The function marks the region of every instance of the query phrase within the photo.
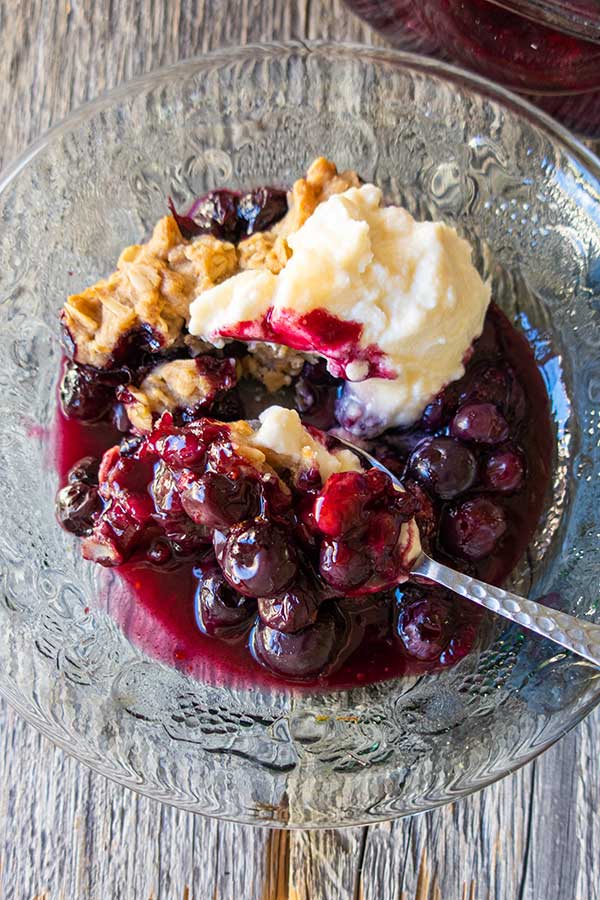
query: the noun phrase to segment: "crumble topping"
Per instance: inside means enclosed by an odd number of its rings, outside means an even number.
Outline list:
[[[241,362],[243,374],[264,384],[269,393],[274,393],[292,383],[293,378],[299,375],[306,361],[315,361],[316,357],[309,354],[303,354],[281,345],[259,342],[250,342],[248,346],[248,354],[242,358]]]
[[[272,232],[258,232],[241,241],[238,246],[239,264],[240,269],[267,269],[277,275],[285,266],[292,253],[285,238],[276,235]]]
[[[289,211],[280,222],[275,225],[272,230],[275,235],[286,237],[296,232],[312,214],[320,203],[325,201],[335,194],[341,193],[352,187],[359,187],[361,183],[358,174],[352,170],[347,170],[339,173],[334,163],[323,157],[319,157],[311,165],[307,171],[306,177],[296,180],[289,195]]]
[[[173,216],[167,216],[159,221],[147,243],[128,247],[122,253],[114,273],[78,294],[69,297],[63,309],[62,320],[74,346],[74,358],[77,363],[103,368],[111,365],[115,351],[126,336],[136,331],[145,332],[152,349],[165,350],[178,343],[189,320],[189,306],[195,296],[219,284],[241,270],[263,270],[277,274],[284,268],[292,253],[286,238],[297,230],[322,201],[360,182],[355,172],[338,173],[335,164],[319,157],[309,168],[306,177],[297,181],[289,194],[290,207],[284,218],[269,231],[259,232],[240,242],[238,246],[207,234],[188,240],[184,238]]]
[[[129,333],[136,330],[145,330],[162,349],[168,349],[178,341],[189,314],[189,305],[196,293],[218,284],[237,270],[237,254],[235,246],[205,234],[189,242],[184,240],[173,217],[168,215],[158,222],[150,239],[146,244],[130,246],[123,251],[113,274],[79,294],[70,296],[63,309],[63,321],[75,346],[75,361],[101,369],[110,364],[113,353],[121,340]]]
[[[221,394],[231,388],[236,382],[236,364],[234,359],[215,360],[208,358],[213,365],[206,365],[207,358],[175,360],[158,365],[149,373],[138,388],[129,385],[118,392],[118,398],[124,405],[131,424],[134,430],[141,434],[150,432],[157,417],[166,411],[183,410],[196,410],[209,405]]]

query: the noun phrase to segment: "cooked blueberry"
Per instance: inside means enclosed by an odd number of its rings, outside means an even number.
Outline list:
[[[516,448],[507,447],[493,452],[486,460],[483,470],[482,480],[485,487],[491,490],[503,493],[510,493],[516,491],[523,486],[525,467],[523,456]]]
[[[181,501],[187,515],[195,522],[206,526],[219,528],[226,527],[256,516],[260,510],[260,491],[257,483],[242,477],[236,479],[216,472],[207,472],[202,475],[190,479],[189,483],[181,492]]]
[[[135,459],[130,457],[121,456],[117,457],[107,472],[101,466],[100,473],[100,479],[106,481],[112,493],[119,496],[122,501],[125,495],[130,496],[137,496],[142,503],[148,508],[149,514],[154,511],[148,491],[152,486],[155,476],[155,468],[152,461]]]
[[[211,415],[220,421],[227,422],[235,421],[246,417],[243,402],[237,389],[233,388],[224,395],[216,400],[211,407]]]
[[[329,386],[313,385],[300,375],[294,387],[296,407],[301,414],[303,422],[325,430],[334,426],[336,422],[335,412],[336,396],[336,388]]]
[[[490,403],[495,405],[501,412],[507,420],[514,424],[518,424],[524,416],[526,411],[526,400],[523,388],[515,373],[510,366],[499,368],[495,366],[483,365],[475,369],[465,380],[465,386],[462,392],[461,397],[463,403]]]
[[[221,566],[224,574],[230,584],[241,593],[255,597],[268,597],[277,595],[286,589],[296,576],[298,568],[296,552],[285,531],[280,527],[258,516],[256,519],[238,524],[231,529],[222,552]]]
[[[72,483],[81,482],[88,485],[92,485],[96,486],[98,483],[98,478],[99,460],[94,457],[88,456],[79,460],[69,471],[67,477],[67,482]]]
[[[95,421],[105,416],[114,398],[114,388],[103,383],[99,379],[99,373],[93,369],[70,362],[66,365],[60,387],[60,397],[62,409],[67,417],[80,419],[86,421]]]
[[[493,404],[504,412],[510,389],[510,384],[508,372],[495,366],[484,365],[476,368],[466,377],[464,389],[461,395],[462,402],[471,403],[489,403]]]
[[[204,553],[210,544],[211,536],[207,529],[192,523],[185,516],[182,520],[176,517],[166,520],[162,523],[164,534],[173,552],[179,557],[196,556],[200,553]]]
[[[285,191],[268,187],[261,187],[244,195],[239,199],[237,211],[242,230],[242,236],[249,236],[256,232],[268,229],[283,217],[287,211],[287,195]]]
[[[220,574],[201,576],[195,595],[195,613],[198,626],[201,631],[210,636],[221,637],[237,631],[246,624],[256,611],[256,601],[238,594],[231,588]]]
[[[183,236],[188,239],[192,238],[201,234],[210,234],[222,240],[237,242],[239,234],[239,224],[237,214],[238,193],[225,189],[211,191],[197,199],[185,215],[178,213],[174,207],[173,202],[169,199],[169,207]]]
[[[409,461],[409,472],[420,481],[433,493],[443,499],[450,499],[469,489],[475,481],[477,470],[477,462],[472,452],[463,444],[450,438],[441,437],[423,440],[414,450]]]
[[[389,475],[379,468],[373,467],[365,472],[364,476],[367,482],[370,495],[371,504],[374,500],[381,500],[391,489],[391,497],[395,494]]]
[[[416,588],[410,586],[403,592],[397,591],[400,602],[396,610],[396,632],[407,654],[416,659],[426,662],[438,661],[442,665],[451,665],[469,653],[472,648],[476,633],[474,624],[465,620],[457,604],[461,602],[452,595],[436,589]]]
[[[470,403],[461,407],[453,418],[450,428],[453,435],[458,439],[490,445],[500,443],[508,437],[508,425],[505,418],[493,403]]]
[[[429,598],[418,599],[399,608],[396,621],[396,627],[397,633],[407,653],[414,658],[424,661],[438,659],[449,643],[452,623],[448,602],[439,598],[435,594]]]
[[[173,470],[201,464],[205,458],[206,446],[199,436],[190,431],[184,432],[174,432],[158,438],[155,445],[160,456]]]
[[[362,586],[373,574],[373,564],[364,546],[354,546],[342,540],[324,540],[321,546],[319,564],[320,573],[326,582],[342,594],[349,591],[353,591]]]
[[[343,472],[330,477],[315,501],[314,510],[314,517],[316,525],[321,532],[332,537],[340,537],[359,523],[361,519],[364,506],[371,496],[368,482],[363,474],[356,472]]]
[[[437,395],[426,407],[421,417],[420,423],[420,427],[428,432],[434,432],[442,428],[447,424],[456,408],[456,399],[452,391],[448,390]]]
[[[92,530],[94,514],[100,510],[101,503],[96,486],[79,481],[68,484],[59,491],[56,498],[56,514],[59,522],[64,529],[74,534],[81,536],[89,534]]]
[[[146,552],[146,556],[149,561],[157,565],[163,565],[170,561],[172,557],[172,552],[168,542],[157,538],[150,546]]]
[[[163,349],[164,339],[162,334],[147,323],[143,323],[122,336],[113,350],[112,357],[114,363],[129,367],[132,375],[135,370],[137,374],[137,383],[141,382],[145,369],[146,373],[156,363],[151,359]],[[117,383],[126,383],[131,379],[125,379],[121,377]]]
[[[442,523],[441,534],[444,545],[451,551],[469,559],[478,560],[490,554],[506,530],[507,525],[503,509],[485,496],[479,496],[465,501],[447,511]]]
[[[316,623],[294,633],[286,633],[269,627],[259,622],[254,628],[252,633],[251,648],[256,659],[276,674],[292,680],[303,680],[316,677],[324,670],[334,655],[339,639],[339,631],[334,620],[330,615],[322,614]]]
[[[315,622],[323,596],[316,584],[312,584],[306,579],[301,579],[278,598],[258,598],[258,610],[260,618],[263,624],[279,631],[291,633],[298,631]]]

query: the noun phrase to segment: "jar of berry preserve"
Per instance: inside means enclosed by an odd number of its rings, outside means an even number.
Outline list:
[[[600,0],[417,0],[347,0],[348,5],[399,47],[444,59],[469,69],[524,95],[583,137],[600,138]]]

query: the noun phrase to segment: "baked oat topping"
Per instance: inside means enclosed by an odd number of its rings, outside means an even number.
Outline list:
[[[286,237],[298,230],[315,210],[319,204],[325,201],[334,194],[339,194],[352,187],[359,187],[361,183],[358,174],[352,170],[345,170],[339,174],[334,163],[323,157],[319,157],[310,165],[305,178],[298,179],[294,184],[288,198],[290,209],[280,222],[273,227],[272,231],[274,235]]]
[[[150,431],[156,418],[166,411],[184,410],[197,411],[210,405],[216,398],[234,386],[237,380],[236,363],[233,359],[218,360],[208,357],[200,357],[196,359],[185,359],[175,360],[158,365],[149,373],[138,388],[127,386],[119,391],[118,398],[124,405],[132,428],[139,433],[146,433]]]
[[[267,269],[277,275],[285,266],[291,255],[291,250],[285,238],[276,235],[272,232],[258,232],[238,244],[239,269]]]
[[[305,362],[312,361],[317,358],[309,354],[304,354],[282,345],[258,342],[250,342],[248,346],[248,354],[242,358],[241,362],[243,374],[247,377],[251,377],[264,384],[269,393],[274,393],[282,388],[290,385],[293,379],[301,373]]]
[[[150,239],[144,244],[130,246],[122,252],[114,273],[78,294],[69,297],[63,308],[62,321],[72,348],[72,356],[76,363],[102,369],[118,364],[119,351],[130,336],[142,335],[141,343],[151,352],[162,352],[180,344],[187,345],[192,356],[206,352],[208,344],[186,333],[190,304],[194,297],[245,269],[265,269],[276,275],[285,267],[292,253],[286,238],[299,228],[322,201],[360,182],[354,171],[338,172],[334,164],[321,157],[311,164],[305,178],[297,180],[288,196],[289,211],[271,230],[256,232],[236,245],[207,233],[187,240],[173,216],[166,216],[158,222]],[[274,354],[272,350],[255,351],[245,367],[248,374],[265,382],[269,390],[276,390],[287,383],[301,368],[303,357],[285,350]],[[139,416],[147,422],[149,414],[156,411],[151,408]]]
[[[237,252],[233,245],[205,234],[192,241],[184,241],[173,217],[168,216],[158,221],[151,238],[146,244],[130,246],[123,251],[113,274],[79,294],[69,297],[63,309],[62,320],[75,347],[74,356],[76,362],[100,368],[110,365],[119,343],[129,334],[138,330],[145,331],[160,349],[169,349],[179,340],[188,315],[190,302],[198,291],[214,286],[237,271]]]

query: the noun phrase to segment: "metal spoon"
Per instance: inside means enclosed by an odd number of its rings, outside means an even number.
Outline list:
[[[497,587],[488,584],[435,561],[422,551],[411,568],[412,575],[425,577],[495,613],[500,615],[556,643],[600,667],[600,626],[556,610]],[[401,481],[373,456],[350,442],[336,436],[337,440],[373,466],[388,474],[395,484],[402,487]]]

